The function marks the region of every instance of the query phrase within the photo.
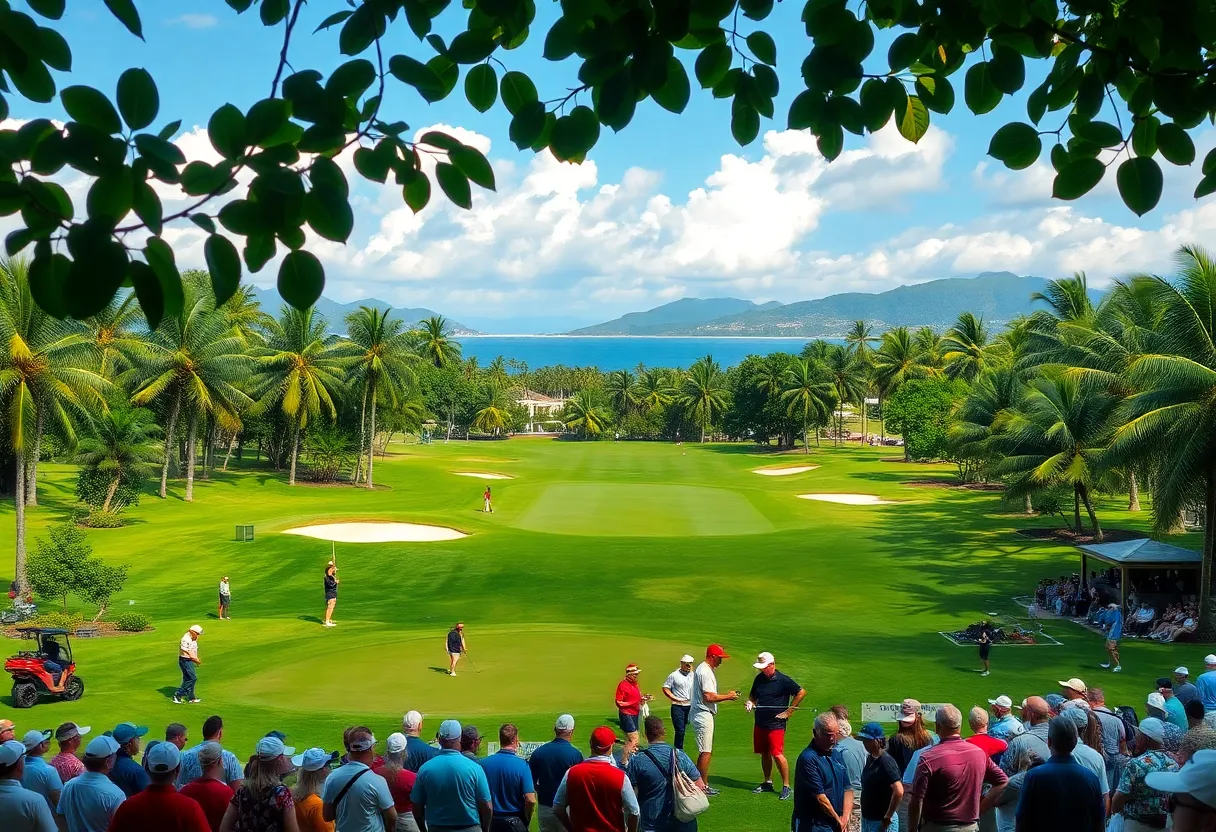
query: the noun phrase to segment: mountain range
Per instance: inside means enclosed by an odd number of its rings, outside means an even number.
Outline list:
[[[1031,294],[1042,291],[1048,282],[1045,278],[1019,276],[1009,272],[984,272],[974,278],[947,278],[896,288],[880,293],[845,293],[814,300],[783,304],[773,302],[761,304],[731,298],[711,299],[683,299],[644,312],[632,313],[599,325],[573,330],[571,335],[725,336],[754,337],[779,336],[821,338],[842,337],[856,320],[864,320],[879,331],[899,326],[928,326],[940,331],[952,325],[962,311],[972,311],[994,329],[1034,310]]]
[[[377,298],[363,299],[347,303],[341,303],[322,296],[316,301],[315,311],[326,318],[331,332],[341,335],[346,335],[345,317],[363,305],[379,310],[393,308],[393,316],[405,321],[407,328],[414,327],[419,321],[440,314],[426,308],[399,308]],[[261,305],[262,310],[277,317],[279,311],[285,304],[275,288],[254,287],[255,298]],[[448,317],[447,322],[454,334],[459,335],[479,334],[478,331]]]

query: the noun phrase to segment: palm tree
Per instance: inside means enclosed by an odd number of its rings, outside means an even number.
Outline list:
[[[1103,534],[1093,506],[1092,495],[1096,488],[1108,481],[1109,465],[1104,457],[1115,427],[1114,418],[1118,401],[1106,388],[1060,371],[1051,370],[1031,382],[1021,400],[1008,410],[1001,430],[1004,459],[996,466],[999,472],[1017,477],[1009,489],[1015,496],[1066,484],[1074,493],[1074,516],[1077,533],[1081,532],[1080,506],[1085,505],[1096,540],[1102,541]]]
[[[106,409],[96,417],[93,424],[93,435],[82,438],[75,461],[86,468],[103,472],[111,478],[101,509],[103,513],[109,511],[116,492],[124,479],[141,478],[143,474],[161,459],[162,449],[155,439],[161,432],[153,413],[145,408],[134,408],[123,403]]]
[[[491,382],[483,388],[483,395],[486,403],[475,415],[471,424],[473,428],[496,436],[509,426],[511,418],[509,411],[510,399],[505,388]]]
[[[251,348],[263,344],[262,334],[270,324],[272,317],[262,309],[253,287],[248,285],[241,285],[233,295],[219,307],[240,336]]]
[[[618,414],[627,415],[639,404],[639,392],[637,380],[633,374],[627,370],[617,370],[610,373],[605,381],[605,390],[608,396],[610,404]]]
[[[832,384],[824,379],[819,373],[819,368],[811,362],[804,359],[795,359],[786,371],[786,382],[780,396],[782,402],[786,404],[787,414],[791,416],[800,415],[802,421],[804,442],[804,453],[809,453],[809,426],[812,421],[820,425],[829,418],[834,404],[835,390]]]
[[[865,400],[873,386],[873,377],[871,371],[874,351],[869,344],[881,342],[881,338],[873,335],[873,327],[863,320],[855,320],[844,337],[845,344],[853,349],[862,365],[867,371],[864,381],[865,390],[859,402],[862,419],[862,434],[866,437],[868,430],[867,420],[868,416]]]
[[[1001,435],[1010,412],[1025,396],[1025,384],[1021,375],[1013,367],[1006,365],[987,371],[979,377],[953,415],[949,432],[955,453],[960,460],[976,460],[982,465],[991,466],[999,462],[1001,455]],[[1033,513],[1032,495],[1028,491],[1024,496],[1026,513]]]
[[[647,412],[651,412],[657,409],[671,404],[675,397],[677,392],[670,380],[670,376],[667,371],[658,369],[646,369],[640,375],[638,381],[638,393],[640,406]]]
[[[439,369],[461,360],[461,345],[454,340],[446,318],[436,314],[419,322],[419,328],[415,330],[413,336],[417,351],[423,359]]]
[[[943,339],[931,327],[925,326],[918,329],[913,337],[914,343],[921,356],[922,363],[935,370],[941,370],[944,364],[942,355],[943,345]]]
[[[166,498],[169,468],[174,456],[177,424],[184,410],[187,418],[187,476],[185,500],[192,501],[195,460],[194,450],[198,418],[213,418],[226,430],[236,431],[240,424],[240,411],[250,404],[250,398],[240,387],[248,378],[254,362],[246,352],[247,345],[224,313],[215,308],[209,277],[204,272],[188,271],[182,274],[184,298],[181,312],[175,317],[165,318],[148,339],[146,353],[131,357],[141,380],[131,398],[132,405],[145,406],[156,400],[164,402],[165,439],[159,496]]]
[[[509,386],[510,379],[507,370],[507,363],[505,358],[500,354],[489,363],[486,368],[486,376],[490,383],[496,387],[505,388]]]
[[[131,356],[147,354],[147,341],[141,325],[143,317],[134,292],[116,296],[99,313],[83,321],[99,361],[98,373],[104,378],[123,387],[131,380],[133,366]]]
[[[837,446],[843,433],[843,407],[846,402],[855,403],[864,398],[866,386],[866,369],[858,358],[853,349],[834,345],[828,352],[821,366],[825,376],[834,389],[838,409]]]
[[[701,431],[701,442],[705,442],[705,436],[708,429],[721,414],[729,407],[730,397],[725,375],[709,354],[694,362],[685,375],[681,387],[680,402],[689,412]]]
[[[948,331],[941,342],[945,376],[952,379],[960,378],[970,383],[992,364],[1003,351],[999,343],[990,343],[989,334],[982,320],[970,312],[963,312],[953,327]]]
[[[1147,460],[1154,463],[1153,510],[1156,529],[1166,532],[1186,506],[1198,501],[1206,512],[1203,541],[1200,588],[1201,628],[1209,636],[1216,628],[1213,612],[1213,558],[1216,553],[1216,351],[1216,262],[1206,250],[1196,246],[1185,246],[1177,253],[1178,275],[1171,281],[1156,277],[1137,278],[1136,282],[1150,289],[1161,314],[1160,340],[1153,352],[1135,356],[1127,371],[1128,381],[1137,391],[1124,401],[1111,449],[1112,459],[1122,464]]]
[[[374,446],[376,431],[376,409],[379,401],[395,408],[405,388],[413,379],[412,365],[419,360],[411,345],[410,336],[400,319],[390,317],[391,309],[380,310],[362,305],[358,310],[348,315],[345,320],[348,330],[347,340],[343,346],[351,359],[350,370],[362,388],[362,401],[360,417],[361,444],[355,468],[357,482],[361,466],[361,458],[366,448],[367,458],[366,486],[373,489]],[[370,430],[365,418],[370,402]]]
[[[565,402],[563,418],[566,427],[574,430],[584,437],[597,436],[605,430],[609,422],[609,415],[601,405],[597,402],[593,393],[586,390],[580,390]]]
[[[257,350],[257,373],[254,390],[256,402],[253,412],[258,415],[276,407],[280,409],[291,428],[291,453],[288,485],[295,485],[297,460],[301,436],[312,421],[324,415],[335,421],[337,415],[335,399],[343,392],[347,371],[354,360],[334,340],[327,337],[328,323],[310,307],[304,311],[285,305],[278,319],[271,322],[266,338],[266,346]]]

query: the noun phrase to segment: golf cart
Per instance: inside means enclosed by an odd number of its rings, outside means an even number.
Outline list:
[[[76,674],[68,631],[59,628],[22,627],[17,629],[22,637],[33,641],[33,649],[20,651],[5,661],[4,670],[13,677],[12,702],[14,708],[27,708],[35,705],[40,697],[57,696],[69,701],[78,700],[84,693],[84,683]],[[59,687],[54,684],[54,671],[46,666],[49,661],[61,669]]]

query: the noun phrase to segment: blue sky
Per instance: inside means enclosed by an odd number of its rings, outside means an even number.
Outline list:
[[[1216,225],[1216,210],[1191,198],[1198,169],[1167,169],[1166,195],[1157,209],[1141,220],[1122,207],[1109,182],[1075,204],[1050,201],[1051,171],[1045,160],[1020,173],[1010,173],[985,155],[990,134],[1008,120],[1024,119],[1024,95],[1005,101],[993,114],[936,116],[928,135],[914,148],[889,129],[873,137],[846,136],[846,152],[830,166],[820,157],[809,134],[785,132],[785,111],[802,86],[799,69],[810,44],[798,20],[800,5],[786,1],[761,25],[777,39],[781,88],[774,121],[762,123],[761,138],[745,149],[737,147],[729,132],[729,104],[696,89],[686,112],[678,117],[644,101],[631,125],[619,135],[605,129],[587,164],[576,167],[515,149],[507,138],[508,113],[500,106],[480,115],[458,95],[429,106],[410,89],[390,79],[384,115],[420,129],[435,125],[459,126],[462,139],[486,149],[498,173],[498,193],[478,195],[471,213],[434,203],[416,218],[401,204],[399,191],[363,184],[356,189],[356,231],[347,247],[318,244],[329,278],[326,295],[342,301],[377,295],[400,306],[426,306],[463,319],[593,321],[686,296],[734,296],[787,302],[847,291],[881,291],[903,283],[996,270],[1056,277],[1084,268],[1097,284],[1135,269],[1165,271],[1178,244],[1203,241]],[[179,143],[190,158],[209,158],[204,126],[211,112],[228,101],[244,109],[268,93],[281,41],[281,27],[267,31],[252,12],[238,16],[220,0],[138,0],[147,43],[130,36],[98,0],[70,3],[61,28],[73,48],[74,68],[59,83],[88,83],[111,93],[118,75],[129,66],[144,66],[154,75],[162,95],[160,124],[181,118]],[[544,2],[530,43],[501,57],[509,67],[530,73],[546,99],[561,91],[575,77],[576,63],[549,64],[538,55],[555,6]],[[345,0],[314,0],[305,9],[290,59],[296,69],[315,68],[326,74],[340,63],[335,30],[312,36],[316,24]],[[389,33],[385,48],[424,59],[433,53],[400,21]],[[200,236],[186,227],[171,235],[182,263],[201,263]],[[34,109],[13,101],[13,118],[64,115],[55,105]],[[450,37],[463,16],[456,2],[441,19],[440,33]],[[873,65],[885,69],[886,44],[879,40]],[[275,263],[251,279],[273,285]],[[1216,136],[1196,135],[1201,158]]]

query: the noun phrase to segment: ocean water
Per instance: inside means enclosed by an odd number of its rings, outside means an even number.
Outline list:
[[[605,371],[636,368],[640,362],[649,367],[687,367],[698,359],[708,354],[724,368],[737,364],[748,355],[765,355],[776,352],[798,353],[808,339],[800,338],[664,337],[635,336],[463,336],[456,339],[461,343],[463,357],[476,357],[482,366],[499,356],[526,362],[529,368],[560,364],[568,366],[595,366]]]

